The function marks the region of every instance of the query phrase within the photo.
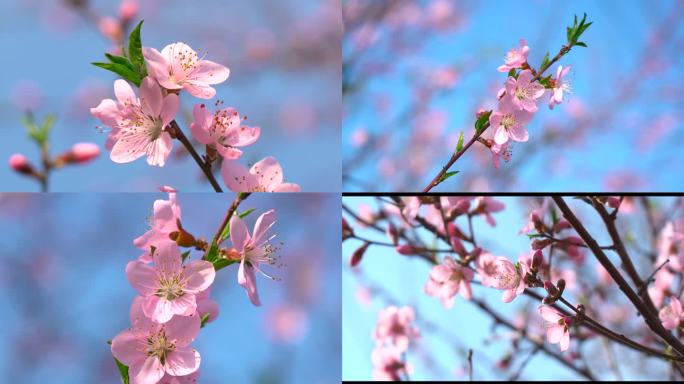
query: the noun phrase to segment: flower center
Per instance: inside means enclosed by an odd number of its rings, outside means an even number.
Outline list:
[[[211,126],[211,132],[213,136],[218,138],[221,145],[228,138],[230,134],[233,130],[236,124],[239,124],[238,111],[227,109],[229,110],[220,110],[215,112]]]
[[[164,329],[162,328],[156,333],[147,338],[147,346],[148,344],[147,355],[149,356],[153,356],[157,357],[160,361],[162,365],[165,364],[166,359],[169,352],[175,350],[176,345],[168,340],[165,335]]]
[[[514,126],[516,123],[515,117],[511,114],[507,114],[505,115],[504,115],[501,121],[501,125],[507,130]]]
[[[183,285],[179,276],[176,275],[172,277],[162,278],[159,281],[159,287],[154,295],[156,295],[170,301],[183,296],[184,292]]]
[[[526,88],[521,87],[517,87],[515,91],[515,97],[519,100],[523,100],[530,97],[530,93],[528,89]]]

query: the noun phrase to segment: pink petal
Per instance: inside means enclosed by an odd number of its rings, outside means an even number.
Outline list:
[[[165,369],[168,374],[174,376],[182,376],[191,374],[198,370],[201,360],[199,353],[195,350],[189,347],[181,347],[169,353],[166,360]]]
[[[207,109],[204,104],[196,104],[193,108],[193,112],[194,120],[190,125],[190,129],[193,136],[196,140],[205,145],[210,144],[214,141],[208,132],[210,119],[210,115]]]
[[[260,127],[238,126],[240,127],[235,129],[235,134],[231,138],[231,145],[236,146],[245,146],[250,145],[256,142],[260,136]]]
[[[260,300],[258,294],[256,284],[255,272],[253,267],[247,266],[245,264],[245,260],[243,259],[240,264],[238,272],[238,282],[246,291],[251,302],[256,306],[261,306]]]
[[[170,301],[166,300],[165,298],[161,298],[155,295],[144,297],[144,301],[142,303],[142,308],[145,315],[154,321],[158,323],[164,323],[168,322],[172,318],[174,314]]]
[[[170,136],[167,132],[162,132],[160,137],[152,143],[148,150],[147,155],[147,163],[152,166],[164,166],[165,162],[169,155],[171,151],[173,144],[172,140]]]
[[[229,160],[235,160],[240,158],[243,152],[239,149],[228,146],[217,144],[216,147],[217,151],[218,151],[222,158]]]
[[[178,315],[183,317],[188,316],[195,314],[197,307],[196,302],[195,295],[191,293],[187,293],[179,297],[169,301],[171,311],[174,315]]]
[[[200,60],[198,67],[187,77],[192,80],[198,80],[208,84],[216,84],[221,83],[228,79],[230,72],[228,68],[220,64],[207,60]]]
[[[257,176],[258,184],[265,188],[266,191],[271,191],[283,182],[282,168],[275,158],[271,157],[266,157],[253,165],[249,172]]]
[[[564,331],[560,341],[560,347],[561,353],[569,348],[570,339],[570,336],[568,331]]]
[[[112,339],[111,349],[113,356],[126,365],[130,365],[137,361],[145,358],[146,354],[141,347],[145,345],[145,334],[127,330],[120,333]]]
[[[214,280],[216,272],[212,263],[202,260],[195,260],[186,265],[184,271],[184,275],[187,280],[187,282],[184,288],[185,292],[197,293],[210,287]]]
[[[157,324],[152,322],[144,313],[142,306],[145,300],[145,298],[141,296],[136,296],[133,300],[130,310],[129,314],[129,318],[133,329],[140,330],[145,332],[149,332],[153,328],[157,327]]]
[[[201,323],[201,319],[195,314],[188,316],[174,316],[169,322],[165,324],[165,334],[168,340],[172,341],[179,346],[185,346],[191,343],[196,338],[200,331]]]
[[[224,182],[231,191],[236,192],[247,192],[253,190],[258,186],[257,179],[254,175],[250,174],[248,170],[237,161],[231,160],[224,160],[221,169],[221,175]]]
[[[179,97],[175,94],[168,94],[165,98],[164,96],[162,107],[161,107],[159,116],[161,116],[162,120],[163,127],[166,127],[175,117],[178,111],[179,107]]]
[[[517,296],[516,293],[515,289],[511,289],[504,291],[504,292],[502,296],[502,300],[504,303],[508,303],[512,301]]]
[[[183,88],[189,93],[194,96],[198,98],[205,99],[210,99],[214,97],[216,93],[215,89],[209,85],[205,83],[197,81],[189,81],[184,83]]]
[[[256,221],[252,235],[252,239],[251,242],[254,247],[258,247],[268,240],[267,235],[268,230],[275,224],[276,219],[275,210],[271,208],[270,210],[260,215]]]
[[[550,307],[546,306],[539,306],[538,310],[543,319],[551,323],[557,323],[562,317],[556,310]]]
[[[110,127],[117,126],[117,122],[120,116],[118,108],[115,102],[111,99],[103,99],[97,107],[90,109],[91,114],[100,120],[106,125]]]
[[[524,86],[528,85],[531,81],[533,77],[532,72],[529,70],[524,70],[520,72],[520,74],[517,80],[518,86]]]
[[[110,155],[111,160],[117,163],[126,163],[131,162],[146,154],[145,148],[146,148],[148,140],[145,136],[140,135],[132,137],[130,136],[126,137],[126,141],[121,140],[121,136],[116,137],[116,141],[112,147]]]
[[[442,304],[445,309],[451,309],[453,306],[455,301],[453,296],[449,297],[446,297],[442,296],[441,299]]]
[[[547,338],[548,342],[553,344],[558,343],[560,342],[563,336],[564,331],[563,327],[557,324],[555,324],[548,327],[547,332]]]
[[[181,270],[181,265],[182,261],[179,248],[176,244],[172,242],[160,244],[155,252],[154,257],[155,269],[163,276],[177,275]]]
[[[290,183],[282,183],[272,191],[275,192],[301,192],[301,188],[298,184]]]
[[[200,300],[196,297],[197,301],[197,312],[199,313],[200,317],[204,317],[205,315],[209,315],[207,322],[211,322],[215,320],[219,316],[220,312],[220,308],[217,302],[213,300],[208,298]]]
[[[158,288],[158,278],[155,269],[145,263],[138,261],[130,261],[126,267],[126,275],[131,285],[142,295],[146,296],[154,294]]]
[[[250,235],[246,226],[241,218],[237,215],[233,215],[230,222],[230,236],[233,247],[236,248],[239,252],[243,252],[246,244],[250,241]]]
[[[522,142],[526,142],[529,138],[527,129],[524,126],[516,124],[509,129],[509,134],[511,139],[515,141]]]
[[[507,131],[503,126],[499,125],[496,129],[495,133],[494,140],[496,144],[502,145],[508,141],[509,140],[509,136]]]
[[[160,88],[156,81],[151,77],[147,76],[141,81],[140,90],[140,101],[142,110],[151,116],[160,116],[162,104],[162,93]]]
[[[151,356],[143,361],[142,364],[134,364],[129,367],[129,376],[132,384],[155,384],[164,376],[164,369],[161,363],[157,357]]]
[[[137,99],[135,94],[131,86],[126,81],[121,79],[117,79],[114,83],[114,91],[118,101],[122,104],[137,104]]]
[[[460,283],[460,285],[459,292],[462,297],[467,300],[470,300],[472,296],[472,292],[470,283],[464,280],[463,279]]]
[[[170,65],[162,54],[154,48],[143,48],[143,55],[147,64],[148,74],[157,80],[159,84],[168,89],[179,89],[182,87],[169,80],[169,69]]]

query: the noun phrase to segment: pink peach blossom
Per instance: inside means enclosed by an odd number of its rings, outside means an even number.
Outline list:
[[[499,66],[497,70],[500,72],[508,72],[513,69],[521,68],[527,61],[530,49],[525,40],[526,39],[520,39],[519,43],[520,47],[519,49],[512,48],[505,56],[505,62],[503,65]]]
[[[175,316],[163,324],[155,322],[143,313],[143,303],[144,299],[137,297],[133,302],[130,313],[130,318],[132,325],[130,329],[123,331],[113,338],[111,346],[112,355],[129,367],[129,375],[132,384],[154,384],[159,382],[165,374],[172,376],[183,376],[192,374],[198,370],[201,360],[199,353],[190,347],[190,343],[196,338],[200,329],[200,319],[195,313],[188,316]]]
[[[502,159],[506,162],[510,161],[511,155],[512,157],[512,152],[510,148],[510,142],[505,142],[507,143],[501,144],[493,143],[490,148],[492,156],[492,161],[495,168],[500,169],[500,160]]]
[[[215,271],[213,266],[210,262],[202,260],[195,260],[183,266],[179,248],[175,243],[164,243],[153,253],[154,267],[139,261],[130,261],[126,267],[126,273],[130,283],[139,293],[143,298],[142,307],[146,316],[159,323],[167,323],[174,315],[189,316],[195,314],[197,309],[196,294],[206,289],[213,283],[215,276]]]
[[[218,110],[211,114],[204,104],[196,104],[193,109],[194,121],[190,124],[190,129],[194,138],[201,143],[215,148],[220,155],[225,159],[238,159],[242,155],[242,151],[236,148],[250,145],[256,142],[260,135],[260,128],[256,127],[250,127],[241,125],[242,121],[237,111],[233,108],[227,108]]]
[[[492,113],[489,119],[490,124],[494,131],[494,143],[502,145],[511,140],[521,142],[526,142],[529,138],[527,129],[524,127],[532,118],[533,114],[526,110],[517,109],[513,104],[509,97],[505,97],[500,100],[498,109]]]
[[[208,315],[208,317],[205,323],[209,323],[214,321],[218,317],[220,312],[220,308],[217,302],[210,298],[211,286],[195,295],[196,305],[197,303],[197,312],[201,319]]]
[[[267,232],[275,223],[275,211],[272,209],[259,216],[255,223],[252,235],[251,235],[242,219],[235,215],[231,218],[230,225],[230,232],[231,240],[235,249],[241,254],[241,260],[238,272],[238,283],[245,289],[250,300],[256,307],[261,305],[257,290],[255,272],[257,271],[267,278],[276,279],[260,270],[260,263],[266,263],[270,265],[275,265],[275,259],[274,254],[275,249],[270,243],[271,237],[267,237]]]
[[[387,342],[402,352],[405,352],[408,348],[411,340],[414,340],[420,337],[420,332],[413,324],[415,320],[415,315],[414,311],[411,307],[407,306],[399,308],[395,306],[390,306],[383,309],[379,314],[377,324],[373,336],[376,341],[380,344]]]
[[[569,326],[571,319],[562,315],[551,307],[541,305],[538,310],[543,319],[548,322],[547,333],[547,342],[554,344],[559,343],[561,352],[565,351],[569,348],[570,338],[568,325]]]
[[[146,251],[146,253],[140,256],[139,260],[146,263],[152,262],[152,257],[150,251],[151,247],[158,247],[164,243],[173,241],[170,237],[171,233],[179,231],[178,226],[181,219],[181,209],[177,200],[175,188],[167,187],[164,189],[168,192],[169,200],[158,199],[153,203],[153,215],[151,221],[151,228],[132,242],[135,246]]]
[[[502,300],[504,303],[508,303],[524,292],[525,288],[524,276],[527,274],[528,264],[525,262],[520,262],[516,265],[506,258],[504,257],[498,257],[490,268],[491,277],[488,281],[494,289],[504,290]]]
[[[125,20],[129,20],[137,15],[139,9],[138,0],[123,0],[120,4],[118,10],[118,14],[121,19]]]
[[[522,70],[517,79],[514,77],[508,77],[505,87],[506,91],[506,95],[504,98],[509,100],[516,109],[531,112],[535,112],[539,109],[536,104],[536,100],[542,97],[545,92],[545,87],[536,81],[532,81],[534,77],[530,70]]]
[[[163,87],[170,90],[184,89],[193,96],[204,99],[210,99],[215,96],[216,91],[211,85],[222,83],[229,77],[230,72],[227,67],[208,60],[201,59],[191,47],[181,42],[166,45],[160,52],[153,48],[143,48],[143,53],[146,62],[149,75],[155,79]]]
[[[146,154],[148,164],[152,165],[163,166],[172,148],[172,138],[164,128],[174,119],[179,106],[178,95],[170,94],[164,97],[160,88],[152,78],[147,77],[142,80],[140,88],[140,99],[137,98],[131,87],[126,81],[119,79],[114,82],[115,93],[117,97],[117,103],[110,99],[105,99],[96,107],[91,109],[91,113],[112,129],[105,147],[112,150],[110,156],[114,162],[121,163],[131,162]]]
[[[553,109],[555,104],[561,104],[563,101],[563,92],[570,92],[570,86],[569,82],[563,80],[563,79],[571,69],[571,65],[565,68],[561,65],[557,68],[557,72],[552,94],[549,101],[549,108]]]
[[[481,196],[476,198],[474,203],[475,207],[472,213],[476,215],[480,214],[484,214],[487,222],[490,226],[496,226],[496,222],[494,218],[491,214],[502,211],[506,206],[502,203],[489,196]]]
[[[266,157],[256,163],[248,170],[238,162],[233,160],[224,160],[221,169],[221,174],[224,182],[231,191],[238,192],[301,192],[300,186],[296,184],[283,182],[283,173],[282,168],[276,159],[272,157]]]
[[[670,330],[675,329],[679,327],[681,321],[684,320],[684,312],[682,308],[682,304],[678,298],[673,296],[671,297],[669,305],[663,308],[659,312],[659,317],[661,321],[664,328]]]
[[[407,362],[402,359],[402,352],[396,348],[384,346],[378,346],[372,351],[371,360],[373,367],[372,376],[374,381],[400,381],[402,377],[401,374],[412,374],[412,366]]]
[[[430,296],[436,296],[440,298],[443,306],[447,309],[453,307],[455,294],[460,294],[465,300],[470,300],[472,293],[470,283],[474,276],[473,271],[460,265],[451,256],[446,256],[441,264],[433,267],[429,274],[429,278],[425,286],[425,293]]]

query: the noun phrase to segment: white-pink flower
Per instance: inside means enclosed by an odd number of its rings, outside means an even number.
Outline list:
[[[495,289],[504,290],[502,301],[508,303],[524,292],[525,288],[524,276],[527,274],[527,263],[520,261],[517,265],[513,263],[505,257],[499,257],[495,260],[490,262],[488,271],[489,275],[488,283]]]
[[[228,108],[217,110],[213,114],[206,108],[204,104],[196,104],[193,110],[194,120],[190,126],[191,131],[194,138],[201,143],[215,148],[220,155],[225,159],[238,159],[242,155],[242,151],[236,148],[250,145],[256,142],[260,135],[260,128],[241,125],[242,121],[237,111],[233,108]]]
[[[188,316],[175,316],[163,325],[153,321],[144,314],[142,308],[144,299],[137,297],[133,302],[130,313],[131,328],[120,333],[113,338],[111,346],[112,354],[120,361],[129,367],[129,376],[132,384],[157,384],[165,375],[176,376],[183,376],[190,375],[197,371],[200,365],[201,358],[198,352],[189,345],[196,338],[200,329],[200,318],[195,314]]]
[[[553,91],[550,98],[549,103],[549,108],[553,109],[555,104],[561,104],[563,101],[563,92],[570,92],[570,86],[569,82],[563,80],[572,67],[568,66],[564,69],[562,65],[558,67],[555,82],[553,87]]]
[[[91,109],[91,113],[112,129],[105,146],[111,150],[110,158],[116,163],[125,163],[133,161],[142,156],[146,155],[148,164],[152,165],[163,166],[172,148],[172,138],[164,128],[174,119],[179,107],[179,100],[177,95],[173,94],[163,95],[161,89],[155,81],[148,76],[142,80],[140,88],[140,98],[138,99],[130,85],[126,81],[119,79],[114,82],[114,86],[117,102],[110,99],[105,99],[96,107]]]
[[[401,381],[402,375],[411,374],[412,372],[412,366],[402,358],[402,351],[398,350],[397,348],[385,346],[378,346],[372,351],[371,360],[373,367],[372,376],[374,381]]]
[[[489,196],[480,196],[475,199],[475,207],[472,214],[476,215],[480,214],[484,214],[487,222],[490,226],[495,226],[496,222],[492,214],[493,213],[499,212],[505,209],[505,204],[502,203]]]
[[[164,187],[164,190],[168,192],[169,200],[155,200],[153,207],[153,214],[150,225],[151,227],[148,231],[134,240],[133,244],[137,247],[146,251],[144,254],[139,257],[139,260],[146,263],[152,262],[151,247],[158,247],[160,244],[173,241],[170,237],[171,234],[178,231],[178,224],[181,218],[181,209],[176,197],[176,190],[170,187]]]
[[[191,47],[181,42],[166,45],[160,52],[153,48],[143,48],[143,55],[147,64],[148,74],[158,81],[160,85],[167,89],[172,90],[184,89],[193,96],[204,99],[210,99],[215,96],[216,90],[210,86],[221,83],[229,77],[230,72],[227,67],[208,60],[201,59]]]
[[[664,328],[670,330],[678,328],[682,320],[684,320],[684,314],[680,300],[676,297],[672,296],[669,305],[663,308],[659,312],[659,317],[661,321]]]
[[[548,322],[547,327],[547,342],[554,344],[559,343],[561,352],[562,352],[568,349],[570,340],[569,330],[570,318],[561,315],[561,314],[551,307],[541,305],[538,310],[543,319]]]
[[[503,65],[499,66],[497,70],[500,72],[507,72],[512,69],[516,69],[522,67],[527,61],[530,49],[525,40],[526,39],[520,39],[519,43],[520,47],[519,49],[513,48],[507,53],[504,60],[505,62]]]
[[[195,260],[183,266],[179,248],[175,243],[167,242],[160,245],[153,254],[154,265],[152,266],[140,261],[130,261],[126,267],[126,273],[130,283],[139,293],[143,298],[142,307],[146,316],[159,323],[164,323],[170,320],[174,315],[187,316],[193,315],[197,311],[196,294],[206,289],[213,283],[215,276],[215,271],[212,263],[202,260]]]
[[[273,280],[275,278],[263,272],[260,267],[261,262],[271,265],[275,265],[276,260],[274,256],[275,249],[270,243],[272,237],[268,237],[267,232],[275,223],[275,210],[272,209],[260,215],[256,222],[251,236],[242,219],[237,215],[233,215],[230,222],[230,237],[234,248],[240,253],[241,259],[238,271],[238,283],[245,289],[250,300],[254,305],[259,306],[261,305],[257,289],[255,271],[259,272],[264,276]]]
[[[282,168],[276,159],[272,157],[266,157],[253,165],[249,170],[237,161],[233,160],[224,160],[222,165],[221,172],[222,177],[225,183],[231,191],[238,192],[300,192],[301,189],[299,185],[292,183],[285,183]]]
[[[511,140],[525,143],[528,139],[528,132],[525,126],[532,118],[533,114],[526,110],[522,110],[515,107],[509,97],[504,97],[499,102],[498,109],[491,114],[489,120],[491,127],[495,130],[494,135],[494,140],[496,144],[502,145]]]
[[[536,104],[536,100],[542,97],[545,92],[545,87],[536,81],[532,81],[534,77],[530,70],[522,70],[517,79],[514,77],[508,77],[505,85],[506,93],[505,98],[511,101],[514,107],[519,110],[525,110],[531,112],[535,112],[539,109]]]
[[[196,302],[197,306],[197,312],[201,318],[208,316],[205,323],[209,323],[215,320],[218,316],[220,312],[220,308],[217,302],[210,297],[211,287],[210,287],[203,291],[202,291],[195,295]]]
[[[419,330],[413,324],[415,317],[414,311],[411,307],[407,306],[399,308],[392,305],[382,310],[379,315],[375,331],[373,336],[380,344],[388,342],[400,351],[405,352],[408,348],[411,340],[417,339],[420,335]]]
[[[512,152],[510,148],[510,142],[505,142],[507,143],[501,144],[493,143],[490,148],[492,156],[492,161],[495,168],[500,168],[500,160],[502,159],[506,162],[510,161],[511,156]]]
[[[472,270],[460,265],[451,256],[446,256],[441,264],[433,267],[429,274],[429,278],[424,288],[427,295],[440,297],[443,306],[448,310],[454,305],[454,296],[459,293],[465,300],[470,300],[472,293],[470,282],[473,278],[474,274]]]

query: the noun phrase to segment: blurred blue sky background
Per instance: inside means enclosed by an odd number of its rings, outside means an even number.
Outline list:
[[[511,331],[504,326],[494,327],[493,320],[476,306],[457,295],[453,309],[445,310],[438,299],[424,294],[424,287],[431,266],[422,258],[401,256],[391,247],[371,246],[365,254],[357,270],[348,267],[349,257],[362,243],[357,240],[346,240],[342,246],[343,267],[342,290],[342,347],[343,351],[342,376],[344,380],[369,380],[372,372],[371,353],[375,345],[372,335],[376,325],[379,311],[389,305],[411,305],[416,311],[416,325],[421,329],[422,337],[408,348],[407,360],[415,367],[410,380],[466,380],[467,350],[473,348],[474,380],[507,380],[530,352],[522,352],[509,370],[501,370],[496,364],[510,348]],[[489,226],[481,215],[472,220],[479,245],[496,256],[504,256],[513,261],[531,249],[528,237],[518,232],[526,224],[532,201],[517,197],[494,197],[506,205],[506,210],[493,214],[497,223],[496,227]],[[657,359],[649,359],[612,342],[613,350],[626,380],[647,379],[667,379],[668,368]],[[524,295],[505,305],[501,300],[502,291],[472,285],[473,297],[482,300],[505,318],[513,321],[526,307],[534,311],[526,323],[541,326],[542,320],[536,313],[538,302]],[[583,378],[544,354],[539,352],[531,360],[520,376],[520,380],[577,380]],[[596,340],[586,342],[582,351],[586,354],[591,372],[600,379],[613,381],[614,377],[606,365],[605,353],[600,342]],[[568,197],[566,201],[600,244],[610,244],[604,228],[597,223],[595,213],[587,206]],[[372,240],[387,242],[388,237],[373,230],[360,227],[351,216],[343,213],[357,235]],[[370,197],[343,197],[343,204],[357,212],[360,206],[366,205],[376,210],[379,201]],[[580,268],[575,267],[579,281],[595,281],[595,258],[587,254],[587,262]],[[637,239],[644,228],[634,224],[633,219],[638,220],[643,216],[637,211],[631,215],[621,213],[621,220],[628,220],[630,229]],[[630,324],[631,330],[644,328],[644,323],[629,311],[633,323],[620,320],[619,327]],[[674,199],[658,197],[651,200],[657,209],[669,207]],[[428,245],[433,244],[431,234],[421,229],[420,234]],[[467,234],[467,221],[462,217],[455,221]],[[559,352],[558,344],[545,344],[551,351]],[[571,302],[578,299],[571,291],[566,293]],[[379,289],[381,294],[371,294],[372,300],[368,301],[367,294]],[[521,342],[521,348],[529,348],[530,342]],[[593,308],[606,314],[608,308]],[[562,259],[556,256],[554,260],[555,265]],[[445,248],[441,242],[435,242],[441,249]],[[642,257],[634,262],[639,267]],[[605,323],[611,328],[618,324]],[[631,338],[635,333],[624,333]],[[612,303],[624,303],[624,299]],[[576,341],[571,340],[571,349]]]
[[[252,164],[266,156],[275,156],[283,166],[286,180],[300,184],[305,192],[340,191],[340,133],[341,105],[339,68],[341,23],[340,11],[336,1],[290,0],[275,3],[263,1],[230,1],[209,0],[199,3],[174,0],[140,0],[140,18],[145,19],[142,35],[143,45],[160,49],[171,42],[182,41],[207,53],[207,58],[225,65],[231,69],[230,79],[216,87],[217,97],[249,118],[247,124],[262,127],[261,139],[245,149],[242,164]],[[149,167],[143,159],[123,165],[113,163],[103,146],[106,136],[95,129],[101,123],[90,116],[89,108],[97,105],[102,97],[113,98],[114,74],[90,65],[94,61],[102,61],[110,44],[86,18],[64,6],[62,0],[0,0],[0,43],[4,47],[3,80],[0,84],[0,160],[0,191],[38,191],[38,183],[13,173],[6,164],[10,155],[16,152],[25,153],[35,164],[38,160],[38,149],[27,138],[21,122],[23,104],[35,105],[35,114],[40,118],[50,113],[58,115],[52,138],[52,153],[65,152],[74,142],[91,141],[100,145],[104,153],[98,160],[85,166],[71,167],[54,172],[51,182],[52,191],[154,191],[159,185],[172,185],[184,191],[211,191],[197,166],[189,156],[173,160],[161,169]],[[188,136],[192,107],[199,100],[185,94],[181,99],[181,125]],[[92,9],[103,16],[116,16],[119,0],[92,0]],[[183,147],[175,141],[174,150]]]
[[[126,264],[141,254],[131,241],[148,229],[146,218],[151,215],[153,201],[167,196],[158,194],[0,194],[0,305],[3,315],[3,337],[0,346],[0,376],[5,383],[77,383],[118,382],[116,369],[107,341],[129,325],[128,311],[135,292],[128,282],[124,270]],[[329,383],[338,381],[340,376],[341,278],[339,256],[340,243],[339,197],[322,194],[254,194],[241,204],[239,211],[256,208],[246,219],[250,232],[258,215],[271,208],[276,209],[275,241],[284,243],[279,253],[286,267],[268,270],[283,280],[275,282],[259,276],[257,283],[263,306],[254,307],[237,281],[237,265],[220,270],[212,287],[212,297],[219,303],[221,312],[217,319],[202,329],[194,345],[202,355],[200,383],[250,382],[267,384],[288,383]],[[232,195],[180,194],[183,226],[197,236],[212,237],[232,200]],[[284,309],[296,311],[282,333],[275,332],[272,313]]]
[[[447,32],[408,33],[406,52],[385,49],[387,40],[400,34],[384,28],[376,29],[378,42],[359,53],[354,48],[347,29],[343,46],[343,57],[354,62],[348,80],[353,81],[361,66],[381,72],[363,80],[360,89],[345,95],[345,115],[343,125],[343,158],[346,165],[357,153],[358,130],[367,130],[371,135],[388,131],[391,140],[387,147],[367,157],[363,165],[342,169],[350,178],[343,183],[346,191],[418,191],[425,187],[453,152],[460,131],[464,131],[466,140],[471,137],[476,108],[495,108],[495,93],[505,80],[505,74],[496,71],[506,52],[525,37],[531,49],[529,59],[536,67],[548,50],[554,56],[566,39],[565,27],[572,24],[573,16],[586,13],[593,24],[582,37],[589,47],[573,49],[559,64],[573,66],[571,73],[573,110],[567,103],[549,111],[546,96],[529,127],[530,141],[514,145],[512,161],[495,171],[488,150],[478,143],[452,168],[462,172],[439,186],[435,191],[665,191],[680,191],[684,183],[680,165],[684,160],[681,149],[684,139],[682,124],[684,28],[681,23],[682,3],[677,0],[650,1],[622,0],[557,2],[541,0],[515,1],[453,1],[453,10],[460,18],[462,24]],[[416,87],[431,69],[455,67],[459,78],[455,87],[432,100],[425,112],[445,115],[444,120],[419,119],[420,115],[402,115],[415,97]],[[409,131],[432,131],[435,138],[427,148],[412,148]],[[420,163],[423,158],[428,162],[419,173],[400,176],[398,171],[385,171],[392,176],[382,176],[382,169],[407,169],[411,163]],[[580,113],[593,119],[582,135],[576,121],[569,117]],[[647,54],[654,45],[652,37],[660,27],[662,46]],[[624,102],[618,99],[619,89],[635,85]],[[424,6],[441,0],[415,1]],[[345,4],[369,3],[350,0]],[[630,80],[633,75],[645,82]],[[637,75],[641,69],[649,76]],[[555,76],[556,66],[549,72]]]

